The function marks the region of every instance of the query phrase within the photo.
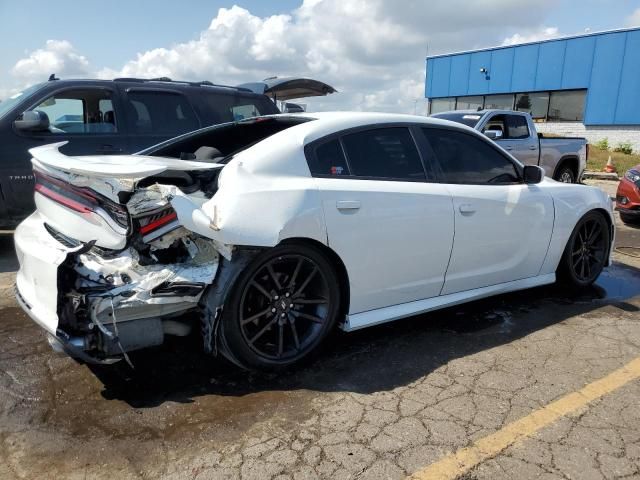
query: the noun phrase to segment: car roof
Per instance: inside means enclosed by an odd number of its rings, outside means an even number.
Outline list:
[[[450,127],[451,128],[475,131],[469,127],[447,120],[423,116],[393,113],[369,112],[338,111],[336,112],[312,112],[285,114],[289,116],[299,116],[317,120],[310,122],[306,122],[295,127],[295,132],[299,135],[303,135],[302,143],[305,144],[338,131],[354,128],[372,126],[379,124],[419,124]]]

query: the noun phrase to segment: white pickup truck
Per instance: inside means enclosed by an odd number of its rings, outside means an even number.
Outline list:
[[[587,142],[585,138],[576,137],[548,138],[537,132],[533,121],[528,113],[508,110],[491,110],[459,110],[434,114],[433,117],[452,121],[464,124],[484,133],[488,137],[495,141],[503,148],[508,151],[522,163],[528,165],[538,165],[544,168],[547,176],[559,181],[567,183],[578,183],[586,167],[588,151]]]

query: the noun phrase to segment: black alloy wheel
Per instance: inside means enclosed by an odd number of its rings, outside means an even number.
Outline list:
[[[340,296],[339,283],[332,265],[320,251],[306,245],[282,245],[259,254],[240,275],[226,304],[222,327],[225,350],[234,362],[246,368],[267,370],[285,367],[301,360],[311,353],[333,328],[338,317]]]
[[[607,261],[610,245],[610,235],[608,223],[600,212],[590,212],[579,221],[570,237],[564,253],[559,271],[560,276],[576,286],[581,287],[591,285],[601,273]]]

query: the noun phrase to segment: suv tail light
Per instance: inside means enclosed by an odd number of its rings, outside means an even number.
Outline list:
[[[106,215],[118,225],[124,229],[128,229],[129,223],[129,218],[128,213],[125,207],[111,200],[88,188],[77,187],[66,182],[38,171],[34,171],[35,179],[35,191],[52,200],[70,209],[83,214],[88,213],[96,213],[104,218]]]

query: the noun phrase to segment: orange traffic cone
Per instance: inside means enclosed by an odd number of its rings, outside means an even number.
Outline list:
[[[612,160],[612,157],[610,156],[609,155],[607,163],[604,169],[605,172],[610,173],[616,173],[617,171],[615,166]]]

